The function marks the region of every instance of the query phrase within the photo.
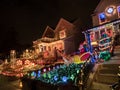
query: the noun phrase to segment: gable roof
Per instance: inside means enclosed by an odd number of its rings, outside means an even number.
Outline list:
[[[100,0],[100,1],[95,10],[93,11],[95,12],[99,10],[105,6],[112,5],[113,5],[119,2],[119,0]]]
[[[94,12],[97,11],[97,10],[102,4],[104,0],[100,0],[99,4],[97,6],[94,11]]]
[[[79,28],[84,24],[80,21],[82,21],[81,18],[78,18],[74,20],[73,23],[75,26],[75,27],[79,27]]]
[[[54,31],[51,27],[47,26],[42,36],[43,37],[44,37],[54,38],[54,34],[55,36]]]
[[[61,18],[58,23],[55,29],[55,32],[65,29],[68,30],[74,27],[74,25],[66,20],[62,18]]]

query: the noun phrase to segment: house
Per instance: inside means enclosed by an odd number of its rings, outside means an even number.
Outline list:
[[[92,13],[93,28],[86,30],[90,32],[90,37],[92,42],[97,41],[99,41],[101,39],[102,35],[104,32],[109,36],[113,38],[118,34],[120,34],[120,0],[101,0],[100,2],[94,11],[93,15]]]
[[[93,26],[97,26],[103,24],[104,23],[111,22],[112,21],[120,18],[120,0],[101,0],[99,4],[97,6],[92,15]]]
[[[41,38],[35,41],[33,41],[33,45],[35,49],[35,50],[37,53],[44,52],[48,51],[51,56],[54,56],[54,49],[57,48],[59,50],[64,51],[65,54],[70,54],[76,51],[77,51],[77,50],[79,46],[81,33],[80,35],[80,29],[79,29],[73,24],[62,18],[61,18],[58,23],[55,29],[50,28],[52,27],[47,26]]]

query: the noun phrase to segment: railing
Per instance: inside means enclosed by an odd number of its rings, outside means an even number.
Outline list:
[[[80,90],[84,90],[87,86],[87,83],[90,73],[91,72],[94,65],[93,62],[92,64],[90,59],[91,58],[87,59],[85,63],[83,65],[80,71],[80,75],[79,73],[80,76],[78,76],[79,81],[78,79],[78,85],[80,88]]]
[[[120,65],[119,67],[119,71],[118,75],[119,81],[114,83],[115,84],[110,85],[111,90],[120,90]]]

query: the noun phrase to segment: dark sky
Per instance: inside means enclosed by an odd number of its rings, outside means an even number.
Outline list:
[[[10,41],[5,38],[7,38],[12,37],[8,35],[5,33],[10,33],[10,30],[15,31],[16,35],[14,35],[19,43],[22,44],[28,44],[32,43],[32,41],[37,39],[40,38],[46,27],[48,25],[54,29],[60,18],[62,17],[69,21],[72,21],[78,18],[80,18],[80,19],[82,23],[86,23],[86,25],[89,25],[90,23],[91,18],[90,14],[91,15],[98,4],[100,0],[0,0],[0,31],[1,35],[0,38],[3,38],[0,40],[0,44],[1,44],[6,41]],[[13,36],[12,38],[14,38]],[[4,38],[6,39],[3,39]]]

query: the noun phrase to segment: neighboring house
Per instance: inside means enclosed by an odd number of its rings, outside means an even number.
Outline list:
[[[92,15],[93,26],[97,26],[107,22],[110,22],[119,18],[120,18],[120,0],[101,0],[100,2],[94,11],[94,13]]]
[[[115,38],[113,37],[117,34],[120,34],[120,0],[101,0],[100,2],[94,11],[93,15],[92,13],[93,28],[92,28],[87,31],[90,31],[90,35],[91,39],[92,42],[97,41],[99,41],[100,40],[103,33],[105,33],[109,36],[113,38]]]
[[[54,52],[54,49],[57,48],[59,50],[64,51],[65,54],[70,54],[74,52],[78,49],[81,38],[80,39],[81,35],[80,32],[80,28],[78,28],[73,24],[62,18],[61,18],[58,23],[55,29],[56,30],[54,30],[48,26],[46,28],[42,36],[43,37],[35,41],[33,41],[33,45],[37,53],[49,51],[48,52],[53,56]]]

